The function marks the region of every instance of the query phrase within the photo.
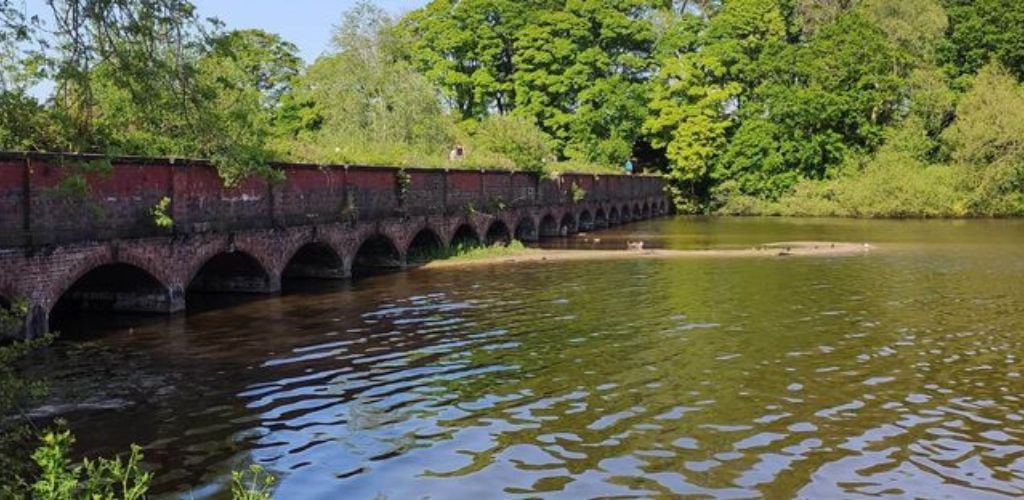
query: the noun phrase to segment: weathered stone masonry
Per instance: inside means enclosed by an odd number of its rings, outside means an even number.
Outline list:
[[[526,240],[563,235],[664,214],[669,208],[660,178],[643,176],[562,175],[558,180],[505,171],[455,171],[348,166],[280,165],[286,180],[274,183],[261,178],[248,179],[227,189],[213,168],[204,162],[127,158],[113,160],[109,172],[77,174],[74,165],[96,159],[82,156],[0,154],[0,304],[26,300],[31,310],[22,334],[35,335],[47,330],[51,311],[62,299],[86,308],[169,313],[184,311],[186,290],[274,293],[280,289],[282,276],[348,278],[360,265],[406,265],[424,246],[445,247],[457,240],[500,241],[513,237]],[[166,211],[173,221],[171,228],[160,228],[152,212],[164,197],[171,201]],[[69,175],[87,180],[88,189],[68,190]]]

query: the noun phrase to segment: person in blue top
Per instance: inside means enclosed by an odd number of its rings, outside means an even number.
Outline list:
[[[633,163],[631,159],[627,159],[624,163],[623,167],[624,167],[625,172],[630,175],[633,174],[634,168],[634,167]]]

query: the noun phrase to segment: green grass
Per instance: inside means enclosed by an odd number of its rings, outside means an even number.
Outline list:
[[[467,244],[454,245],[446,249],[434,249],[409,256],[409,262],[424,263],[437,260],[462,261],[478,260],[511,256],[522,252],[528,248],[523,243],[517,240],[512,240],[511,244],[505,245],[497,244],[490,246]]]

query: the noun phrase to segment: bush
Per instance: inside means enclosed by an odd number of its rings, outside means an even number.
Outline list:
[[[537,173],[543,172],[546,164],[553,154],[553,140],[537,126],[532,118],[515,115],[492,115],[481,122],[467,125],[471,130],[472,143],[477,149],[472,154],[494,154],[506,158],[519,169]]]
[[[62,500],[75,498],[136,500],[144,498],[152,478],[151,474],[142,470],[140,464],[143,457],[139,446],[133,446],[126,460],[122,461],[120,457],[109,459],[85,460],[82,465],[73,466],[70,462],[69,451],[74,439],[69,430],[61,430],[56,432],[50,431],[45,433],[42,438],[43,444],[33,453],[32,458],[41,470],[41,474],[32,487],[33,498],[52,500]]]
[[[881,155],[857,175],[842,178],[836,181],[836,197],[840,207],[839,214],[858,217],[940,217],[961,216],[965,214],[963,198],[956,185],[956,172],[953,168],[943,165],[926,166],[907,158],[892,158]]]
[[[997,64],[992,64],[982,69],[958,107],[956,121],[943,135],[943,139],[952,151],[952,158],[957,167],[962,189],[970,193],[967,202],[969,211],[981,215],[1024,215],[1024,112],[1024,89],[1008,71]]]

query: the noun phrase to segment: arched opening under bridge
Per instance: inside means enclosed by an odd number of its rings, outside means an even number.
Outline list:
[[[435,231],[429,228],[424,228],[417,233],[410,244],[406,253],[408,263],[413,265],[422,264],[443,256],[444,250],[444,245],[442,240]]]
[[[562,218],[559,229],[559,235],[564,236],[574,234],[579,231],[578,230],[576,218],[575,218],[572,213],[565,213]]]
[[[195,275],[188,286],[188,293],[251,293],[256,294],[271,293],[277,291],[277,284],[273,283],[270,275],[256,258],[246,252],[238,251],[220,252],[208,260]]]
[[[363,241],[354,257],[352,267],[352,274],[353,278],[359,278],[396,270],[400,270],[403,266],[402,256],[390,238],[380,234],[375,234]]]
[[[537,241],[539,238],[539,233],[533,218],[529,216],[525,216],[519,221],[515,231],[515,239],[522,241]]]
[[[579,231],[589,231],[594,229],[594,220],[592,215],[588,210],[584,210],[580,213],[579,220]]]
[[[452,238],[450,245],[451,247],[456,249],[461,248],[466,248],[478,246],[481,244],[481,240],[475,229],[473,229],[469,224],[464,224],[459,226]]]
[[[511,232],[505,222],[499,219],[492,222],[487,231],[485,238],[485,242],[487,246],[492,246],[497,245],[506,246],[510,244],[512,240]]]
[[[110,263],[95,267],[81,276],[64,291],[56,301],[49,314],[49,331],[60,332],[72,337],[92,331],[90,325],[95,322],[109,323],[110,319],[106,317],[113,313],[170,314],[184,309],[185,302],[180,290],[173,292],[149,272],[130,264],[122,263]]]
[[[282,280],[295,279],[326,279],[335,280],[345,278],[344,262],[340,255],[328,244],[321,242],[312,242],[301,247],[293,256],[285,267],[282,273]]]
[[[552,214],[548,214],[543,216],[540,223],[539,233],[541,238],[551,238],[560,236],[559,227],[558,223]]]

